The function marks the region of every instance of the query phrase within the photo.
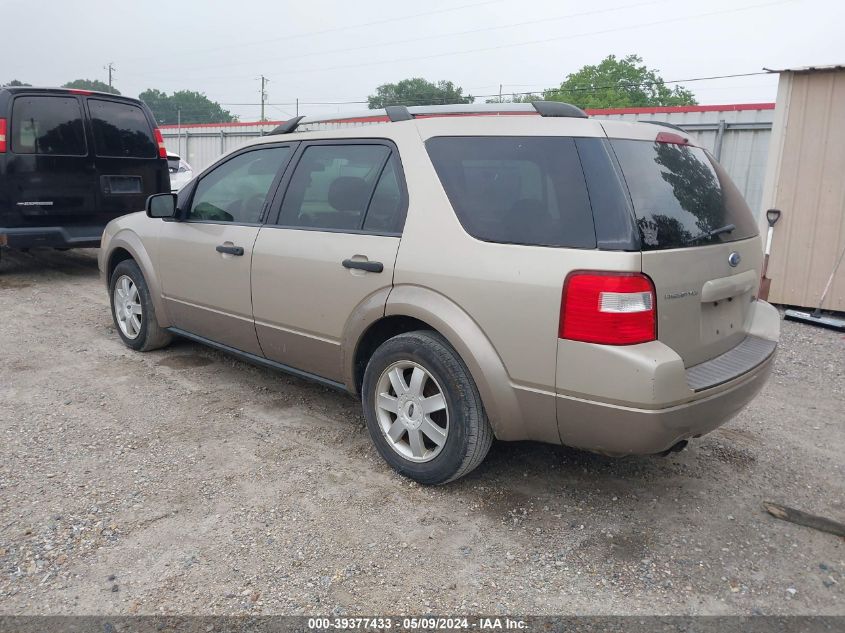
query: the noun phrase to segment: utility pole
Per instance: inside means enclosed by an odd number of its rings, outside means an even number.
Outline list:
[[[113,63],[109,62],[107,66],[103,67],[108,71],[108,85],[111,90],[112,87],[112,82],[113,72],[116,70]]]
[[[298,115],[299,109],[299,99],[297,96],[296,101],[296,116],[300,116]]]
[[[262,121],[266,120],[265,117],[265,103],[267,99],[267,93],[265,87],[269,80],[265,76],[261,75],[260,77],[261,85],[261,115],[260,120]]]

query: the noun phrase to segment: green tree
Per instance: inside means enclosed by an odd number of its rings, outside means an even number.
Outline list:
[[[212,101],[202,93],[188,90],[176,91],[169,95],[162,91],[155,89],[148,89],[138,95],[140,99],[148,105],[152,111],[156,120],[160,124],[178,124],[181,112],[181,123],[220,123],[237,121],[237,117],[216,102]]]
[[[368,105],[370,109],[384,108],[385,106],[400,105],[410,106],[419,105],[459,104],[472,103],[474,97],[467,95],[462,95],[463,89],[455,85],[450,81],[430,82],[422,78],[411,78],[394,83],[382,84],[376,89],[376,93],[368,97]]]
[[[31,86],[31,84],[22,82],[20,80],[14,79],[5,84],[1,84],[4,86]]]
[[[62,86],[63,88],[67,88],[87,90],[103,92],[119,95],[121,94],[117,89],[99,80],[82,79],[78,79],[67,83]]]
[[[698,104],[692,92],[680,86],[669,88],[658,74],[657,70],[648,68],[641,57],[632,54],[618,60],[615,55],[609,55],[597,65],[586,65],[576,72],[569,74],[559,88],[544,91],[544,99],[571,103],[585,109],[693,105]]]

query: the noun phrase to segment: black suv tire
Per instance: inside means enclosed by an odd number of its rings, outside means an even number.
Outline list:
[[[398,335],[386,341],[375,351],[366,368],[362,388],[362,403],[369,432],[381,456],[399,473],[423,484],[432,485],[444,484],[459,478],[470,472],[482,462],[491,447],[493,435],[476,386],[466,366],[458,354],[444,338],[436,332],[421,330]],[[396,442],[388,438],[384,429],[391,419],[397,424],[399,414],[394,418],[386,418],[386,410],[377,411],[377,402],[382,392],[378,383],[388,380],[386,376],[390,368],[406,366],[411,376],[416,366],[428,373],[424,383],[436,392],[441,392],[446,405],[444,413],[447,417],[445,442],[438,446],[429,440],[428,446],[435,456],[427,461],[420,462],[404,456],[395,446],[404,443],[411,444],[410,432],[406,431]],[[414,404],[408,401],[406,405],[414,416]],[[398,391],[394,390],[396,401],[402,403]]]
[[[119,263],[115,268],[110,279],[109,288],[111,311],[116,330],[125,345],[137,351],[151,351],[168,345],[172,339],[172,334],[159,326],[147,283],[140,268],[134,260],[128,259]],[[140,329],[135,337],[126,336],[118,321],[117,310],[115,304],[115,288],[117,284],[123,277],[128,277],[137,289],[141,307]]]

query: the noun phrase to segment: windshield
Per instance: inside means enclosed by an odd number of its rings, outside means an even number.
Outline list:
[[[632,200],[644,251],[685,247],[743,240],[758,234],[758,230],[753,215],[738,190],[721,167],[702,148],[671,143],[615,139],[611,144],[618,159]]]

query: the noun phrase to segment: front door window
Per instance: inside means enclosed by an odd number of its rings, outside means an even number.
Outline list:
[[[253,224],[259,222],[271,185],[289,157],[291,151],[289,147],[274,147],[246,152],[236,156],[214,169],[199,181],[186,219],[196,221],[227,222],[241,224]]]

